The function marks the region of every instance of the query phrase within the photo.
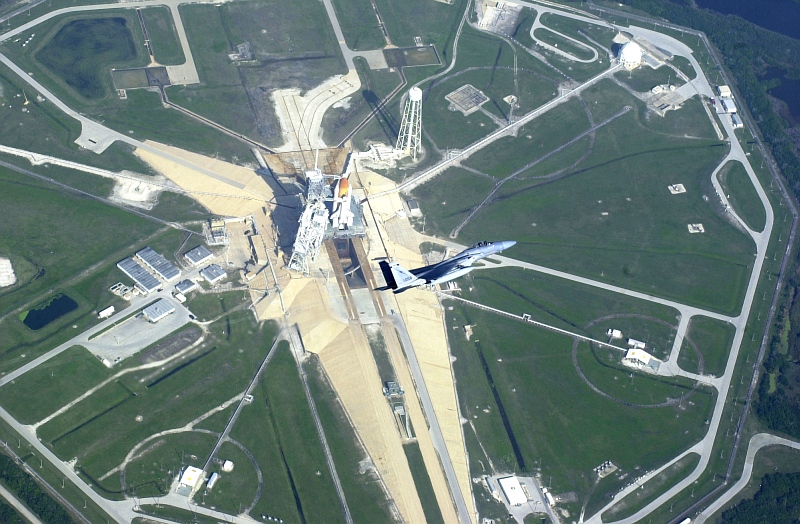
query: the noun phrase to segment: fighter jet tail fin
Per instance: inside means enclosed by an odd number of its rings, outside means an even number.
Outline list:
[[[385,280],[388,285],[384,288],[378,288],[382,290],[390,289],[394,290],[394,293],[398,293],[408,288],[425,283],[425,281],[417,277],[397,263],[390,263],[384,260],[379,263]]]

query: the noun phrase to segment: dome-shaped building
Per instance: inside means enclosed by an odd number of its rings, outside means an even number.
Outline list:
[[[631,70],[639,66],[642,61],[642,49],[637,43],[630,41],[621,47],[619,55],[619,61],[626,69]]]

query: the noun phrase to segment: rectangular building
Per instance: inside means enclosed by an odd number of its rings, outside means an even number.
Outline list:
[[[523,504],[527,504],[528,500],[522,488],[518,479],[513,476],[498,479],[498,483],[510,506],[522,506]]]
[[[194,266],[198,266],[203,264],[209,261],[214,258],[214,254],[207,247],[203,245],[199,245],[184,254],[184,258],[190,263]]]
[[[161,299],[143,309],[143,316],[149,321],[155,323],[173,313],[176,311],[175,306],[165,299]]]
[[[175,285],[175,290],[180,293],[185,295],[186,294],[197,289],[197,283],[189,279],[185,279]]]
[[[200,275],[211,284],[215,284],[223,279],[227,276],[225,270],[216,264],[211,264],[205,268],[200,271]]]
[[[140,259],[144,264],[164,280],[170,282],[178,278],[181,273],[171,262],[148,246],[136,253],[136,257]]]
[[[741,119],[737,114],[734,113],[729,116],[731,116],[732,126],[734,129],[738,129],[743,127],[743,123]]]
[[[734,101],[730,98],[726,97],[719,97],[720,108],[726,113],[736,113],[737,111]]]
[[[129,257],[117,263],[117,267],[121,270],[135,282],[136,287],[140,289],[143,293],[148,294],[161,288],[161,283],[151,274],[132,258]]]

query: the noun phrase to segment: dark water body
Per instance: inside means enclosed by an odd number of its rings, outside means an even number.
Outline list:
[[[33,330],[38,330],[55,320],[78,308],[78,304],[72,299],[65,295],[57,295],[45,306],[39,309],[34,309],[30,310],[23,321],[25,325]]]
[[[793,38],[800,39],[800,4],[792,0],[695,0],[698,6],[714,10],[726,14],[737,15],[757,25]]]
[[[783,70],[776,68],[772,68],[760,79],[765,81],[777,78],[781,83],[778,87],[774,88],[769,91],[771,95],[784,101],[787,105],[791,113],[796,121],[800,121],[800,80],[786,78]]]

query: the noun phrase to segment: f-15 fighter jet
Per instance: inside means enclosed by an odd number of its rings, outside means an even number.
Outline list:
[[[387,286],[378,289],[383,290],[391,289],[395,293],[399,293],[413,287],[438,284],[449,281],[462,276],[476,268],[471,265],[475,262],[493,254],[498,253],[515,245],[517,241],[504,241],[492,242],[484,241],[476,244],[451,258],[435,264],[415,269],[407,270],[398,263],[391,263],[384,260],[379,263]]]

